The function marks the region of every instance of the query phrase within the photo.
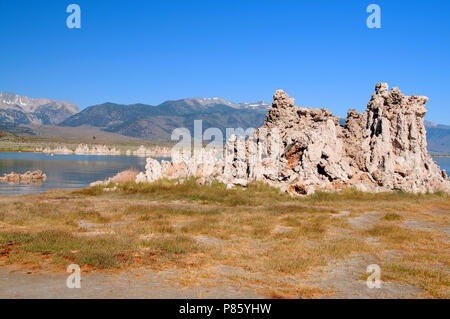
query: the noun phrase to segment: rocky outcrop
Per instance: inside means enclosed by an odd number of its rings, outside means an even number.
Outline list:
[[[0,178],[0,182],[5,182],[13,184],[26,183],[26,184],[37,183],[41,183],[41,182],[46,180],[47,176],[42,171],[38,170],[32,172],[30,171],[25,172],[27,173],[21,174],[13,172],[9,174],[4,174],[4,176]]]
[[[126,170],[118,173],[113,177],[107,179],[103,181],[98,181],[90,183],[90,186],[106,186],[110,184],[111,183],[118,183],[131,182],[135,181],[136,178],[139,172],[137,170],[133,169],[128,169]]]
[[[159,157],[170,157],[171,155],[171,149],[166,147],[154,146],[156,147],[147,148],[142,145],[137,149],[138,150],[132,152],[129,150],[126,151],[126,155],[132,155],[140,157],[146,157],[150,156]]]
[[[354,176],[366,181],[365,185],[368,190],[375,189],[387,190],[398,189],[409,192],[433,192],[439,190],[449,191],[449,183],[446,173],[440,169],[427,152],[426,132],[423,119],[426,113],[425,103],[429,100],[424,96],[404,96],[400,90],[395,87],[389,92],[387,83],[379,83],[376,87],[376,93],[372,95],[365,113],[359,114],[353,110],[349,112],[345,131],[346,137],[345,152],[355,172]]]
[[[121,152],[114,147],[112,148],[107,147],[109,146],[103,145],[92,145],[90,148],[88,145],[84,144],[79,144],[76,149],[75,148],[74,154],[79,155],[121,155]]]
[[[69,149],[65,146],[62,147],[58,147],[54,149],[46,148],[40,151],[47,154],[57,154],[68,155],[73,154],[73,151]]]
[[[354,110],[349,110],[345,126],[339,125],[339,119],[326,109],[314,109],[295,106],[294,100],[281,90],[276,91],[273,102],[262,127],[246,140],[242,137],[232,136],[227,142],[222,160],[206,158],[199,161],[195,158],[179,156],[170,163],[159,163],[151,159],[147,161],[146,173],[140,174],[139,181],[152,181],[165,176],[171,177],[192,176],[204,177],[213,176],[228,185],[245,185],[252,180],[262,180],[293,194],[309,194],[318,189],[329,190],[347,187],[355,187],[363,191],[378,192],[398,189],[406,192],[419,193],[450,190],[450,184],[445,171],[441,171],[428,153],[426,147],[426,135],[423,118],[426,112],[425,104],[429,98],[422,96],[404,96],[398,88],[393,88],[390,92],[386,83],[378,83],[365,112],[361,114]]]
[[[223,165],[215,150],[207,150],[202,148],[193,152],[195,153],[191,156],[190,152],[181,150],[173,152],[171,161],[162,160],[161,162],[151,158],[147,158],[145,169],[146,169],[145,173],[142,172],[137,175],[136,182],[152,182],[161,178],[165,177],[169,179],[174,179],[192,176],[197,177],[202,177],[217,176],[223,173]]]

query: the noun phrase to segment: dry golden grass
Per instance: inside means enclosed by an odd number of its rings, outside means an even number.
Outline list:
[[[315,287],[299,285],[298,281],[331,261],[342,260],[354,255],[368,255],[380,259],[380,264],[386,271],[386,279],[400,281],[422,288],[433,297],[448,298],[448,274],[441,268],[449,265],[448,243],[444,234],[438,231],[430,232],[405,228],[402,223],[412,218],[416,221],[432,221],[441,227],[448,226],[448,210],[450,199],[448,194],[411,195],[398,192],[369,194],[350,189],[337,193],[319,193],[305,198],[293,198],[263,184],[253,183],[247,188],[226,189],[224,185],[198,186],[193,179],[176,185],[174,181],[163,180],[150,184],[119,183],[116,191],[104,191],[102,185],[75,191],[57,191],[33,195],[0,197],[0,264],[21,262],[43,264],[66,265],[73,262],[95,269],[125,269],[131,267],[146,267],[157,270],[176,268],[182,273],[177,279],[187,285],[201,281],[205,284],[213,282],[238,282],[243,286],[253,287],[273,298],[292,298],[313,297],[327,293]],[[359,228],[348,221],[373,210],[380,212],[379,220],[365,228]],[[403,256],[382,259],[383,251],[402,250]],[[447,212],[442,216],[429,214],[434,210]],[[218,271],[219,267],[231,267],[232,271]],[[338,212],[346,210],[351,213],[341,216]],[[368,242],[366,238],[377,238],[375,242]]]

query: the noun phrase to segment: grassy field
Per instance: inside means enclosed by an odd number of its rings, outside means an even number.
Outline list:
[[[7,265],[17,263],[33,265],[46,269],[64,269],[69,263],[76,263],[86,270],[123,270],[143,267],[157,271],[176,268],[179,272],[176,280],[186,286],[198,283],[209,285],[220,283],[235,283],[255,289],[266,297],[277,298],[321,297],[332,294],[333,289],[326,289],[318,284],[330,265],[362,258],[368,261],[355,265],[358,274],[343,274],[345,280],[365,280],[367,264],[374,263],[381,265],[383,281],[410,285],[423,291],[420,297],[450,298],[449,209],[450,199],[448,194],[411,195],[398,192],[369,194],[350,189],[339,193],[319,193],[305,198],[293,198],[263,184],[253,183],[247,188],[226,189],[224,185],[198,186],[192,178],[179,185],[176,181],[164,180],[150,184],[122,183],[115,189],[110,186],[88,188],[75,191],[56,191],[43,194],[0,197],[0,264]],[[315,282],[310,279],[314,276],[320,278]]]

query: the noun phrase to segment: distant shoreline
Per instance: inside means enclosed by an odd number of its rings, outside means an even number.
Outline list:
[[[139,157],[143,158],[150,157],[165,158],[169,158],[171,157],[166,154],[156,154],[158,153],[147,155],[149,154],[143,155],[139,155],[131,153],[129,154],[124,153],[116,154],[111,154],[89,153],[82,154],[72,153],[67,154],[63,153],[59,153],[47,152],[36,150],[24,150],[4,149],[0,149],[0,153],[25,153],[46,154],[51,156],[56,155],[76,155],[97,156],[120,156],[135,157]]]

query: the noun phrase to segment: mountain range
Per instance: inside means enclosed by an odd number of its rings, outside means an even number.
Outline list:
[[[178,127],[185,127],[193,132],[194,120],[202,120],[203,131],[211,127],[216,127],[224,131],[229,127],[240,127],[244,128],[261,126],[270,105],[262,101],[254,103],[233,103],[220,98],[191,98],[173,101],[168,101],[156,106],[141,104],[126,105],[111,103],[106,103],[89,107],[63,121],[60,126],[78,127],[83,126],[98,127],[105,131],[117,133],[128,136],[163,141],[170,140],[172,131]]]
[[[66,101],[55,101],[44,98],[35,99],[11,93],[0,93],[0,124],[6,125],[10,124],[27,124],[50,125],[57,125],[67,118],[79,112],[79,108],[74,104]]]
[[[78,129],[95,128],[108,132],[130,137],[141,138],[157,141],[170,141],[172,131],[178,127],[186,127],[193,133],[194,120],[202,120],[203,131],[211,127],[218,127],[225,134],[225,128],[256,128],[262,125],[270,105],[263,101],[252,103],[234,103],[221,98],[191,98],[164,102],[156,106],[144,104],[135,104],[127,105],[108,102],[102,104],[90,106],[81,111],[74,103],[44,99],[34,99],[9,93],[0,93],[0,129],[15,133],[33,134],[37,126],[57,126],[62,129],[71,127],[71,131]],[[450,126],[425,121],[427,132],[428,149],[431,154],[450,154]]]

